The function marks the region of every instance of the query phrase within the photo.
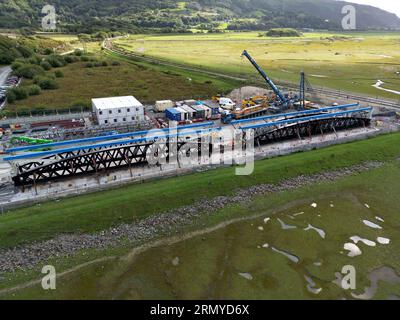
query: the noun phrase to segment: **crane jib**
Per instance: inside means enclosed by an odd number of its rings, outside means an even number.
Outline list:
[[[286,104],[287,100],[274,83],[261,68],[257,63],[250,55],[245,49],[243,52],[243,54],[252,64],[264,79],[274,92],[280,99],[284,104],[285,102]]]

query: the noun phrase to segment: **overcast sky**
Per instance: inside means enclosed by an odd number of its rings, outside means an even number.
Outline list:
[[[347,1],[355,3],[370,5],[377,7],[378,7],[387,11],[395,13],[400,17],[400,1],[398,0],[347,0]]]

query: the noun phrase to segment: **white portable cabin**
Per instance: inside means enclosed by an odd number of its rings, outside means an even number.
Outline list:
[[[211,118],[212,114],[212,109],[210,107],[203,105],[205,104],[201,104],[196,106],[199,107],[203,109],[204,110],[205,118],[207,119]]]
[[[140,122],[145,120],[144,107],[135,97],[131,96],[124,96],[122,97],[115,97],[92,99],[92,103],[93,113],[95,113],[99,125],[119,124]]]
[[[178,108],[180,108],[184,110],[188,113],[188,119],[192,120],[195,112],[196,111],[189,106],[187,105],[182,105]]]
[[[182,121],[186,121],[191,119],[189,119],[189,115],[188,111],[187,111],[181,107],[177,107],[174,109],[181,113],[181,117]]]

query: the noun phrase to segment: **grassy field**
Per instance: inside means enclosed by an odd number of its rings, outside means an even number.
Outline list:
[[[91,106],[91,98],[114,96],[133,95],[144,103],[165,99],[181,99],[193,97],[210,97],[221,90],[233,88],[236,84],[231,84],[227,81],[222,81],[211,77],[199,76],[189,73],[182,73],[172,72],[166,69],[160,70],[148,65],[135,64],[128,61],[121,61],[121,66],[113,66],[89,68],[85,68],[85,63],[74,63],[58,69],[64,73],[64,77],[57,79],[60,89],[43,91],[39,96],[32,96],[27,99],[15,102],[7,106],[8,111],[17,111],[38,109],[51,110],[68,108],[75,105],[82,106]],[[21,85],[26,86],[30,85],[31,81],[27,80]]]
[[[113,190],[84,195],[59,201],[53,201],[27,208],[15,210],[0,216],[0,248],[5,248],[37,240],[49,239],[61,233],[92,232],[102,230],[125,222],[129,223],[150,215],[192,203],[199,199],[231,194],[238,188],[265,183],[275,183],[286,178],[348,166],[361,162],[371,160],[392,160],[400,155],[400,134],[391,134],[359,142],[340,145],[304,153],[260,161],[256,163],[254,173],[249,176],[236,176],[233,168],[226,168],[142,184],[137,184]]]
[[[136,53],[216,71],[233,74],[253,75],[257,74],[249,62],[240,57],[243,50],[247,49],[273,79],[290,81],[295,83],[299,81],[299,74],[302,69],[306,72],[311,83],[316,86],[321,86],[372,95],[398,99],[398,95],[385,92],[372,87],[378,79],[384,81],[390,87],[400,88],[400,52],[398,48],[400,41],[400,35],[396,33],[347,33],[343,34],[321,33],[306,33],[302,38],[276,38],[260,37],[258,32],[241,33],[179,35],[133,35],[128,38],[121,38],[114,42],[120,47]]]
[[[236,81],[183,70],[177,70],[154,64],[135,61],[118,56],[106,54],[101,51],[101,41],[86,42],[86,50],[88,55],[101,61],[109,61],[109,67],[85,68],[86,62],[70,64],[62,68],[57,68],[64,73],[64,77],[57,79],[59,89],[43,91],[39,96],[33,96],[7,105],[6,111],[13,113],[14,112],[65,109],[75,106],[90,106],[92,98],[111,96],[133,95],[144,103],[153,103],[157,100],[170,99],[179,100],[193,98],[205,99],[221,92],[229,92],[240,84]],[[71,49],[82,49],[83,47],[77,36],[65,34],[40,34],[40,39],[63,43],[68,53]],[[32,80],[24,80],[21,86],[28,86],[32,84]],[[111,62],[116,60],[120,61],[121,66],[111,66]],[[47,73],[53,73],[57,69],[53,69]]]
[[[400,223],[396,199],[400,181],[400,167],[398,161],[391,161],[384,167],[344,178],[334,182],[325,182],[294,190],[254,198],[252,202],[228,206],[210,216],[200,219],[193,228],[212,227],[233,219],[250,218],[246,220],[240,220],[212,231],[204,231],[184,239],[180,236],[162,241],[133,257],[130,248],[109,249],[97,251],[84,251],[71,258],[52,259],[44,263],[56,266],[58,273],[100,257],[107,258],[57,278],[57,291],[43,291],[39,283],[27,289],[18,290],[0,297],[4,299],[284,299],[352,299],[351,292],[342,290],[332,282],[342,266],[350,264],[357,269],[357,288],[353,293],[361,294],[364,288],[370,285],[367,277],[371,271],[384,266],[389,266],[399,274],[400,266],[398,257],[399,243],[398,227]],[[343,245],[354,234],[373,240],[380,236],[391,238],[391,245],[371,247],[359,244],[363,255],[350,259],[343,250]],[[0,284],[0,289],[8,288],[31,279],[40,279],[40,268],[7,276],[7,280]],[[374,299],[387,299],[390,294],[400,295],[400,285],[381,280]],[[265,243],[300,257],[300,262],[296,264],[270,249],[262,248]],[[361,223],[364,218],[376,222],[375,215],[384,218],[383,230],[372,230]],[[304,275],[310,276],[323,290],[318,296],[307,291]],[[317,233],[303,231],[309,223],[326,231],[326,239],[322,239]],[[297,228],[293,230],[282,230],[277,218]],[[238,274],[246,272],[254,278],[250,282]],[[319,203],[316,209],[309,207],[312,202]],[[292,219],[292,215],[299,212],[305,213]],[[264,223],[264,217],[271,217],[271,221]],[[177,266],[171,262],[179,258]],[[260,231],[257,226],[263,226],[264,230]],[[382,176],[388,177],[382,182]],[[191,228],[185,233],[190,234]]]

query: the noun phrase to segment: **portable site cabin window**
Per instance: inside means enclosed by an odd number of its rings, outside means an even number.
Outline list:
[[[122,97],[112,97],[106,98],[92,99],[92,104],[93,112],[96,116],[97,120],[99,124],[107,124],[112,123],[117,124],[129,122],[139,122],[145,120],[144,107],[135,97],[131,96],[126,96]]]

